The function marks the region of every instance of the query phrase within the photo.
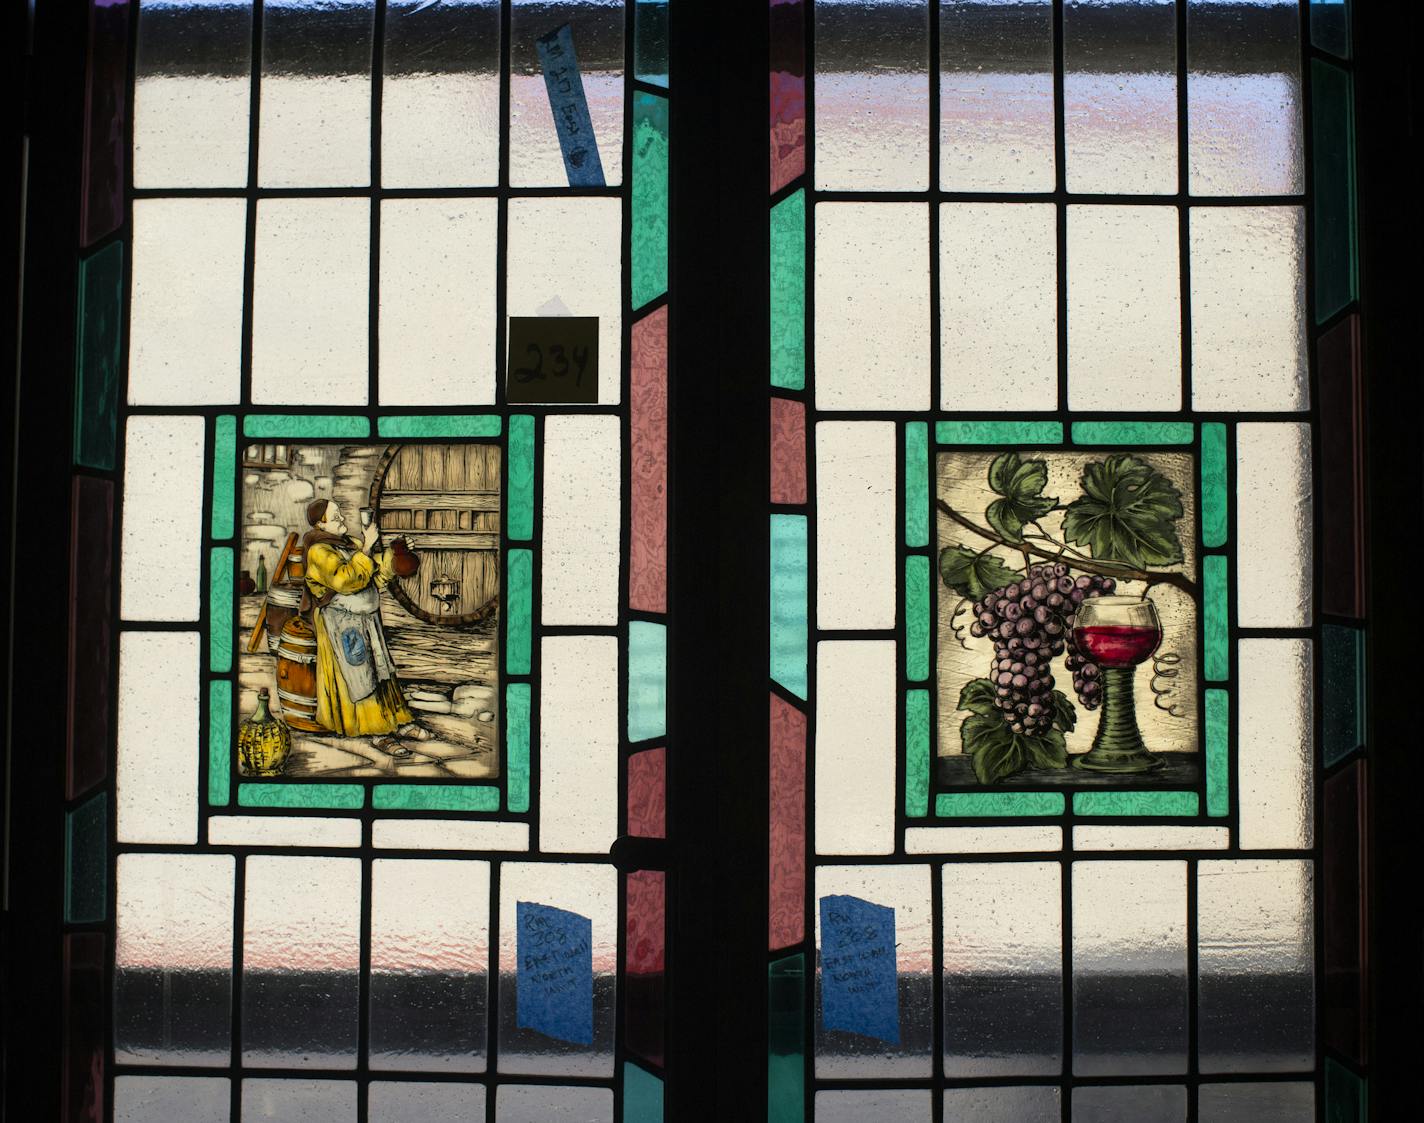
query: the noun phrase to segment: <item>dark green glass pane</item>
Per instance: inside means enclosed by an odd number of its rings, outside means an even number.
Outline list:
[[[1365,1123],[1368,1117],[1367,1085],[1363,1079],[1335,1060],[1327,1058],[1325,1064],[1326,1123]]]
[[[666,98],[639,91],[634,94],[633,157],[631,246],[632,252],[632,306],[638,308],[664,293],[667,288],[668,266],[668,102]]]
[[[1315,241],[1315,318],[1322,323],[1352,301],[1357,294],[1352,77],[1345,70],[1317,59],[1311,62]]]
[[[768,971],[769,1000],[768,1123],[802,1123],[805,1117],[804,1024],[805,974],[805,956],[797,954],[774,961]]]
[[[1204,545],[1215,548],[1224,545],[1227,537],[1227,457],[1226,426],[1220,423],[1210,423],[1202,425],[1201,442],[1202,534]]]
[[[637,80],[665,87],[668,85],[669,30],[669,0],[637,0],[635,11],[635,40],[634,73]]]
[[[1310,37],[1313,46],[1342,58],[1349,58],[1351,54],[1351,4],[1346,0],[1310,0]]]
[[[87,923],[105,920],[107,896],[107,794],[101,792],[66,815],[66,853],[65,920],[70,923]]]
[[[1364,737],[1364,667],[1365,651],[1362,630],[1338,625],[1323,625],[1322,648],[1324,703],[1323,749],[1325,765],[1331,765],[1343,758],[1362,744]]]
[[[78,280],[74,457],[79,464],[108,471],[115,466],[116,424],[120,377],[123,252],[122,243],[115,242],[80,262]]]

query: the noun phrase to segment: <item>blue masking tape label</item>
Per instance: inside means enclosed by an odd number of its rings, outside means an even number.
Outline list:
[[[591,920],[583,915],[541,904],[521,901],[517,903],[517,972],[516,1023],[519,1028],[528,1028],[566,1042],[591,1045],[593,1036],[593,981],[591,943]]]
[[[899,1044],[899,1021],[895,929],[895,910],[848,895],[833,895],[820,899],[821,945],[821,988],[822,1020],[825,1028],[852,1032],[894,1044]]]
[[[570,186],[606,186],[569,24],[565,24],[535,41]]]

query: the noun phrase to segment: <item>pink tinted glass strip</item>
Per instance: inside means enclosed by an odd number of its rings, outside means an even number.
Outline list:
[[[806,502],[806,461],[805,408],[802,402],[781,398],[771,398],[771,502],[786,504],[801,504]]]
[[[126,168],[126,124],[128,108],[127,66],[130,7],[128,0],[93,0],[90,10],[90,38],[87,63],[81,229],[83,245],[89,246],[118,228],[124,216],[123,194]]]
[[[634,324],[632,331],[630,420],[631,424],[631,532],[629,582],[629,606],[635,611],[662,613],[666,611],[667,465],[667,306],[663,306]]]
[[[664,748],[656,748],[632,754],[628,761],[627,795],[628,803],[628,832],[631,836],[665,838],[666,815],[665,810],[666,761]]]
[[[664,1058],[664,994],[666,887],[664,873],[655,871],[637,871],[626,875],[626,942],[625,977],[620,984],[624,992],[625,1042],[629,1052],[660,1066]]]
[[[806,876],[806,781],[805,770],[807,725],[805,713],[773,694],[770,699],[770,856],[769,949],[774,950],[793,945],[803,940]]]
[[[770,15],[771,70],[770,75],[770,190],[773,194],[805,173],[806,107],[804,24],[804,9],[801,0],[771,0]]]

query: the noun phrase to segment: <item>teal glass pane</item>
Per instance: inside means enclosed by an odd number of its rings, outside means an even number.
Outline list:
[[[1203,604],[1205,647],[1204,659],[1206,679],[1214,681],[1226,680],[1229,669],[1227,559],[1222,555],[1211,555],[1203,558]]]
[[[637,0],[635,11],[635,36],[634,75],[637,80],[664,87],[668,86],[669,32],[669,0]]]
[[[1072,427],[1073,439],[1075,443],[1087,445],[1102,445],[1185,444],[1191,443],[1195,436],[1193,424],[1188,422],[1113,421],[1109,422],[1075,422]]]
[[[122,331],[123,246],[117,241],[80,262],[78,277],[74,459],[82,465],[107,471],[115,466],[117,409],[120,384],[120,362]]]
[[[1063,440],[1063,425],[1058,422],[1013,421],[1007,422],[984,421],[948,421],[936,423],[936,442],[943,445],[1061,444]]]
[[[66,857],[65,920],[69,923],[89,923],[103,921],[106,915],[107,889],[107,793],[100,792],[66,815]]]
[[[506,689],[506,726],[508,810],[512,812],[525,812],[529,810],[530,792],[530,721],[532,695],[531,686],[526,683],[510,683]]]
[[[624,1090],[623,1123],[664,1123],[664,1093],[662,1080],[632,1063],[624,1062]]]
[[[533,551],[526,549],[510,549],[507,561],[507,594],[508,616],[506,627],[506,672],[511,675],[526,675],[531,673],[532,609],[532,581]]]
[[[1315,315],[1317,322],[1323,322],[1355,299],[1357,292],[1357,260],[1352,78],[1345,70],[1318,59],[1311,61],[1315,256],[1314,254]]]
[[[1199,798],[1196,792],[1136,792],[1104,791],[1100,792],[1079,792],[1074,795],[1074,813],[1080,815],[1113,816],[1195,816],[1199,810]]]
[[[212,469],[213,479],[213,490],[211,516],[212,536],[216,539],[230,538],[234,532],[234,512],[236,477],[236,417],[229,415],[216,418]]]
[[[232,683],[227,680],[214,680],[209,685],[208,798],[211,806],[228,806],[231,798],[231,730],[233,725],[232,704]]]
[[[1325,1077],[1326,1123],[1364,1123],[1368,1118],[1367,1082],[1342,1064],[1330,1058],[1325,1059]]]
[[[421,437],[460,437],[467,438],[496,437],[500,435],[502,425],[500,417],[492,415],[432,415],[428,416],[408,416],[382,417],[377,420],[378,435],[385,437],[416,438]]]
[[[1050,816],[1062,814],[1067,806],[1062,793],[1040,792],[971,792],[967,793],[944,793],[937,796],[935,806],[936,815],[940,817],[989,817]]]
[[[631,251],[632,305],[637,308],[665,293],[668,281],[668,102],[666,98],[637,90],[632,97],[634,105]]]
[[[907,690],[905,696],[906,774],[905,814],[911,817],[925,817],[929,812],[930,762],[930,696],[927,690]]]
[[[1220,423],[1207,423],[1202,426],[1201,445],[1201,488],[1202,534],[1204,545],[1212,549],[1225,544],[1227,537],[1227,454],[1225,425]]]
[[[1365,686],[1364,668],[1365,656],[1364,634],[1360,629],[1328,624],[1322,630],[1322,651],[1324,698],[1323,748],[1325,765],[1332,765],[1356,749],[1364,742]]]
[[[770,252],[771,385],[781,388],[799,390],[805,386],[805,199],[804,190],[798,190],[771,209]]]
[[[1310,0],[1310,38],[1313,46],[1342,58],[1349,58],[1351,54],[1351,6],[1348,0]]]
[[[233,641],[234,569],[234,551],[228,547],[216,547],[211,550],[210,569],[209,631],[209,656],[210,670],[216,673],[225,673],[231,669]]]
[[[443,785],[376,785],[373,790],[372,807],[377,810],[428,810],[485,812],[500,810],[500,790],[493,786]]]
[[[804,515],[771,515],[770,550],[770,656],[771,678],[800,698],[807,699],[808,623],[807,522]]]
[[[925,681],[929,676],[930,650],[930,569],[928,556],[910,555],[905,558],[905,581],[906,677],[912,681]]]
[[[634,620],[629,623],[628,650],[628,737],[631,743],[662,736],[666,728],[666,626],[646,621]]]
[[[345,415],[249,415],[244,420],[244,435],[251,438],[328,439],[367,437],[370,431],[369,421],[365,417]]]
[[[275,783],[257,784],[246,783],[238,785],[238,805],[246,807],[264,807],[358,809],[365,805],[365,788],[359,785]]]
[[[508,448],[508,495],[507,534],[510,539],[529,540],[533,533],[534,487],[534,417],[521,414],[509,417]]]
[[[925,422],[911,422],[905,426],[905,467],[904,471],[905,517],[905,543],[911,547],[925,547],[929,540],[929,481],[928,427]]]
[[[1224,816],[1229,813],[1229,696],[1225,690],[1208,689],[1205,693],[1206,779],[1207,814],[1214,817]]]
[[[774,961],[768,968],[769,1003],[768,1123],[802,1123],[805,1118],[804,1024],[803,1015],[805,996],[805,956],[797,954]]]

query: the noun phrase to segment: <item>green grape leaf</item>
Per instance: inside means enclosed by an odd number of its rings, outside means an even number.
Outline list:
[[[971,755],[976,776],[982,784],[991,784],[1024,768],[1023,748],[998,714],[986,715],[975,713],[966,719],[960,729],[962,745],[965,752]]]
[[[994,716],[998,712],[995,704],[996,692],[990,680],[981,678],[972,680],[965,684],[961,691],[957,709],[969,711],[977,715]]]
[[[1055,728],[1066,733],[1072,731],[1076,725],[1077,715],[1076,708],[1070,699],[1061,691],[1055,690],[1051,694],[1051,704],[1053,708]]]
[[[962,596],[978,599],[987,592],[1017,581],[1018,574],[992,554],[981,554],[962,545],[954,545],[941,550],[939,561],[940,575],[946,586]]]
[[[1053,498],[1030,498],[1022,500],[1001,498],[992,502],[985,512],[986,520],[999,536],[1009,543],[1016,545],[1023,542],[1022,528],[1028,523],[1041,517],[1056,506],[1057,500]]]
[[[1063,534],[1069,543],[1087,546],[1095,559],[1119,561],[1139,568],[1180,563],[1184,553],[1174,524],[1184,513],[1179,490],[1150,464],[1130,454],[1120,453],[1086,465],[1082,475],[1083,495],[1067,506],[1063,523]]]
[[[1063,733],[1057,729],[1051,729],[1041,736],[1015,735],[1015,740],[1023,743],[1022,755],[1029,765],[1041,768],[1063,768],[1067,766],[1066,745]]]
[[[990,489],[1001,497],[990,504],[986,511],[986,519],[998,535],[1007,542],[1016,545],[1023,542],[1022,528],[1028,523],[1043,516],[1057,506],[1057,498],[1041,496],[1048,479],[1047,462],[1041,459],[1024,461],[1017,452],[1009,451],[995,457],[989,467],[987,476]]]

